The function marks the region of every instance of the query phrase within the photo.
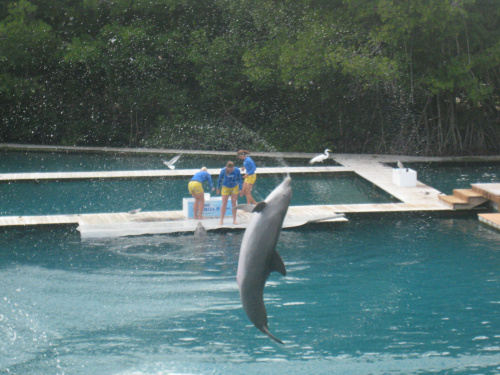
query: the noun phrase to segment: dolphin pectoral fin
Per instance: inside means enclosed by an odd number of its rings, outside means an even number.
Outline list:
[[[272,271],[278,272],[284,276],[286,276],[286,269],[283,261],[281,257],[277,251],[275,251],[271,260],[270,268],[270,272],[274,272]]]
[[[234,207],[235,209],[240,210],[251,213],[253,212],[256,206],[257,205],[249,204],[241,204]]]
[[[257,213],[262,211],[267,205],[268,204],[264,201],[260,202],[254,207],[253,212],[257,212]]]

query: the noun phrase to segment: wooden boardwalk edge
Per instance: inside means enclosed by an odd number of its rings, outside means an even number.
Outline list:
[[[500,230],[500,213],[485,213],[481,214],[478,214],[478,217],[479,221],[485,224],[498,230]]]
[[[72,224],[77,225],[83,222],[94,225],[116,223],[129,223],[135,221],[151,221],[186,220],[182,211],[153,211],[151,212],[143,212],[133,215],[124,212],[118,213],[110,213],[59,215],[10,216],[0,216],[0,227],[17,226],[46,225],[53,225]],[[450,209],[443,205],[435,206],[420,206],[404,203],[383,203],[381,204],[357,204],[335,205],[316,205],[290,206],[288,215],[295,218],[302,218],[306,221],[308,216],[327,216],[336,213],[374,213],[397,212],[436,211],[450,211]]]

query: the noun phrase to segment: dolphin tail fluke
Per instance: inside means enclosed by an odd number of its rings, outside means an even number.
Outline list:
[[[278,343],[284,345],[284,343],[279,339],[269,332],[269,330],[267,326],[261,329],[263,333],[267,334],[267,335]]]

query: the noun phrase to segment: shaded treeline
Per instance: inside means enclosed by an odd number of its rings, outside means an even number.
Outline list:
[[[488,0],[183,0],[36,0],[4,1],[0,5],[0,141],[45,144],[227,149],[242,147],[257,150],[317,151],[329,146],[336,152],[398,153],[428,155],[499,153],[500,146],[500,2]]]

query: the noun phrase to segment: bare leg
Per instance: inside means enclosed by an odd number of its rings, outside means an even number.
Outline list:
[[[196,194],[192,194],[192,195],[194,199],[193,207],[193,211],[194,219],[203,219],[202,215],[204,207],[204,193],[194,193]]]
[[[238,224],[236,214],[237,216],[237,210],[235,207],[237,206],[238,194],[232,194],[231,197],[232,206],[233,224]]]
[[[254,185],[246,182],[243,183],[242,191],[245,196],[247,200],[247,204],[254,204],[256,205],[257,203],[251,194],[253,186]]]
[[[193,211],[194,219],[198,219],[198,206],[199,202],[196,196],[196,194],[192,194],[192,195],[194,199],[193,207]]]
[[[229,200],[229,195],[222,195],[221,215],[221,217],[219,225],[223,225],[223,222],[225,214],[227,208],[228,198]]]
[[[204,207],[205,203],[205,200],[204,193],[200,193],[200,196],[198,200],[198,219],[204,219],[203,214]]]

